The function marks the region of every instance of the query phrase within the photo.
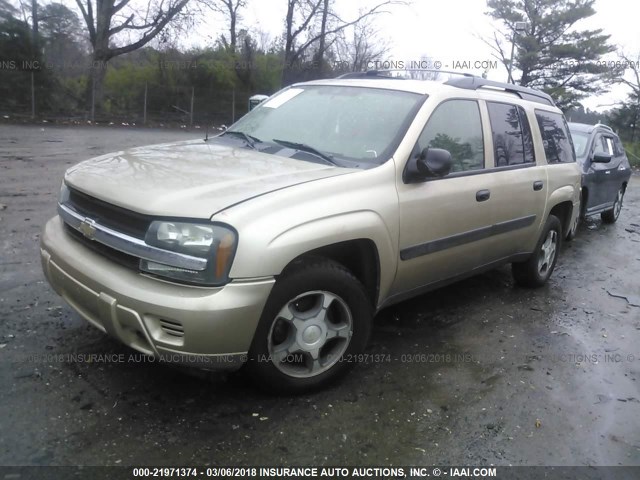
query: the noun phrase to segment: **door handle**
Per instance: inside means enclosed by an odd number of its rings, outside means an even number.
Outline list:
[[[483,189],[476,192],[476,200],[479,202],[485,201],[489,199],[490,197],[490,190],[486,189]]]
[[[536,191],[542,190],[544,184],[543,181],[534,181],[533,186],[533,190]]]

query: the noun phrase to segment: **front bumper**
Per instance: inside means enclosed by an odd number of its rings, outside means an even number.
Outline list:
[[[67,232],[61,219],[57,215],[45,225],[41,240],[41,256],[44,273],[54,290],[91,324],[138,351],[166,361],[214,369],[230,369],[239,367],[245,360],[263,309],[275,280],[271,278],[232,282],[222,287],[208,288],[181,285],[152,278],[110,261],[77,241]]]

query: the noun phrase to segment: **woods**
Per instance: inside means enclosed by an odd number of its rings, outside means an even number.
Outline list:
[[[8,0],[0,0],[0,59],[4,62],[0,73],[1,87],[0,111],[16,115],[32,114],[115,121],[142,122],[146,119],[169,122],[208,121],[228,124],[246,111],[248,97],[256,93],[272,94],[283,86],[299,81],[334,76],[362,65],[363,59],[371,60],[382,56],[386,50],[377,46],[386,43],[372,31],[371,19],[388,11],[387,7],[405,5],[405,1],[393,0],[374,2],[356,15],[344,19],[335,9],[335,0],[286,0],[287,11],[282,34],[274,38],[257,29],[250,29],[243,22],[243,14],[248,5],[248,0],[153,0],[146,2],[134,0],[75,0],[75,4],[55,2],[12,5]],[[184,48],[180,41],[207,11],[217,13],[220,19],[211,45]]]
[[[370,0],[359,10],[346,14],[339,0],[277,0],[284,12],[280,33],[266,32],[258,25],[247,25],[246,17],[255,0],[76,0],[72,1],[0,0],[0,113],[16,118],[44,117],[134,123],[157,122],[188,124],[208,121],[227,125],[247,111],[247,99],[255,93],[269,94],[295,82],[336,76],[349,71],[363,71],[375,60],[390,60],[392,31],[380,31],[379,18],[412,5],[409,0]],[[512,66],[514,82],[543,90],[552,95],[562,109],[580,116],[582,99],[606,92],[612,85],[624,84],[629,92],[628,99],[598,117],[616,127],[631,144],[639,140],[640,100],[638,78],[638,58],[631,52],[617,52],[619,62],[603,62],[616,56],[616,48],[603,30],[583,27],[584,20],[594,16],[594,0],[489,0],[487,14],[496,24],[496,33],[484,40],[507,71]],[[194,29],[202,28],[202,19],[213,14],[217,20],[207,43],[190,45],[186,40]],[[438,52],[425,52],[425,58]]]

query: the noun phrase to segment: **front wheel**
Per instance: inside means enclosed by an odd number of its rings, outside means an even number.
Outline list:
[[[278,279],[263,311],[249,354],[247,369],[250,376],[262,387],[275,393],[299,393],[323,387],[343,376],[353,364],[351,360],[364,350],[369,337],[372,315],[371,305],[362,285],[347,269],[332,261],[323,259],[316,259],[295,266]]]
[[[555,267],[562,240],[562,227],[558,218],[551,214],[546,223],[541,236],[531,257],[526,261],[512,264],[512,273],[517,284],[527,287],[539,287],[545,284],[550,277]]]
[[[618,218],[621,211],[623,201],[624,193],[624,189],[625,188],[621,187],[618,192],[615,200],[612,209],[606,211],[601,213],[601,218],[604,223],[612,224],[616,222]]]

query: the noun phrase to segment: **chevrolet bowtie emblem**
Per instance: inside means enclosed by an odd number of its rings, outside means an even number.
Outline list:
[[[78,230],[87,238],[91,240],[95,239],[96,228],[95,227],[95,222],[89,218],[85,218],[79,225]]]

